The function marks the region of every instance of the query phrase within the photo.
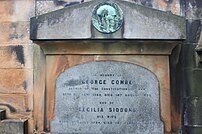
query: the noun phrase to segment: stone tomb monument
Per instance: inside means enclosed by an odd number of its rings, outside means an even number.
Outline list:
[[[38,129],[55,134],[165,134],[171,134],[174,129],[180,130],[181,125],[180,122],[181,116],[176,108],[171,103],[176,93],[172,96],[170,82],[170,70],[169,65],[175,62],[173,59],[169,63],[170,56],[176,56],[176,60],[179,53],[175,52],[182,42],[185,37],[185,22],[183,17],[140,6],[133,3],[120,0],[95,0],[76,5],[35,17],[31,19],[31,39],[41,47],[35,47],[35,79],[34,83],[37,88],[34,93],[34,120],[35,126],[39,126]],[[172,50],[175,50],[173,55]]]
[[[159,105],[159,82],[155,75],[150,71],[142,67],[132,64],[122,62],[106,61],[101,62],[93,62],[75,66],[66,70],[57,78],[56,89],[55,117],[51,123],[51,133],[66,133],[71,134],[75,133],[84,134],[130,134],[128,133],[137,134],[164,134],[164,128],[163,124],[160,120]]]

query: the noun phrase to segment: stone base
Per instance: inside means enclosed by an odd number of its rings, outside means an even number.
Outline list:
[[[21,120],[17,119],[19,120],[13,119],[5,119],[7,120],[2,120],[0,123],[0,134],[26,134],[28,133],[27,120],[23,120],[23,119]]]

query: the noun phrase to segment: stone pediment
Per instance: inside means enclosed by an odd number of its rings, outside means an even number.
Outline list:
[[[120,29],[115,32],[111,33],[102,33],[95,29],[91,21],[94,8],[99,4],[107,0],[100,1],[102,0],[95,0],[93,1],[87,2],[80,4],[72,6],[67,7],[62,9],[38,16],[31,18],[31,40],[54,40],[77,39],[103,39],[101,38],[110,39],[152,39],[175,40],[180,40],[185,39],[185,21],[184,17],[178,16],[171,13],[165,12],[150,8],[141,6],[134,3],[118,0],[108,0],[108,2],[113,2],[117,4],[121,8],[123,12],[123,23]]]

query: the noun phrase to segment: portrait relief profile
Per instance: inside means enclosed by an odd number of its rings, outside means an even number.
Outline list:
[[[94,8],[92,16],[92,23],[95,28],[100,32],[105,33],[112,33],[116,31],[122,26],[123,20],[123,13],[121,9],[117,4],[113,3],[106,2],[98,5]]]

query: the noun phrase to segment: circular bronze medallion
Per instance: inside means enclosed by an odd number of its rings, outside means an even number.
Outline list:
[[[92,18],[92,23],[95,28],[99,31],[103,33],[112,33],[116,31],[122,26],[123,20],[123,13],[121,9],[117,4],[109,2],[105,2],[96,6],[93,11]]]

